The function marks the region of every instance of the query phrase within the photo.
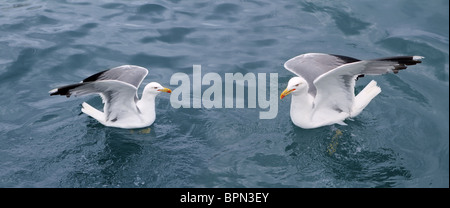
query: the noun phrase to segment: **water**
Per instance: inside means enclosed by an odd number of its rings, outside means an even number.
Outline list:
[[[7,0],[0,3],[0,145],[0,187],[449,187],[449,27],[448,0],[436,0],[425,3],[418,0],[400,0],[381,3],[373,1],[296,1],[292,0],[272,1],[267,0],[213,1],[204,0],[186,1],[175,0],[163,1],[55,1]],[[105,127],[80,112],[81,104],[84,100],[100,109],[102,101],[96,96],[70,98],[49,96],[48,91],[54,87],[77,82],[101,70],[125,64],[139,65],[150,69],[150,75],[144,80],[144,84],[154,81],[173,89],[178,86],[169,84],[170,77],[178,71],[192,75],[192,64],[202,65],[202,72],[229,73],[278,73],[278,92],[283,91],[293,74],[283,69],[283,63],[290,58],[306,52],[325,52],[366,59],[398,55],[421,55],[426,57],[423,63],[398,74],[362,78],[357,84],[357,91],[374,78],[383,90],[359,116],[345,126],[329,126],[306,131],[293,125],[289,118],[290,97],[278,101],[278,116],[273,120],[259,120],[259,108],[246,108],[238,109],[172,108],[169,95],[161,94],[157,99],[157,120],[149,129],[125,130]],[[336,135],[338,129],[343,135]]]

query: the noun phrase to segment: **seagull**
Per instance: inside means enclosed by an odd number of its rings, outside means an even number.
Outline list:
[[[142,128],[150,126],[154,122],[156,117],[155,110],[155,98],[159,93],[164,92],[171,93],[171,90],[162,86],[156,82],[152,82],[146,85],[143,91],[141,99],[138,98],[137,91],[144,78],[148,75],[148,70],[142,67],[133,65],[123,65],[97,73],[85,79],[79,83],[63,86],[49,91],[50,95],[58,95],[70,97],[72,95],[77,96],[81,95],[96,94],[100,95],[104,104],[103,112],[93,107],[85,102],[83,102],[81,111],[86,114],[95,119],[102,124],[109,127],[114,127],[128,129]]]
[[[335,124],[346,125],[343,120],[352,118],[360,114],[373,98],[379,94],[382,90],[373,79],[364,89],[355,96],[354,89],[356,80],[365,75],[379,75],[391,72],[396,74],[401,70],[406,69],[408,65],[414,65],[421,62],[422,56],[400,56],[390,57],[368,60],[360,60],[350,57],[345,56],[321,53],[306,53],[295,57],[285,62],[284,67],[298,76],[290,79],[286,89],[281,93],[280,98],[281,99],[290,94],[292,95],[290,110],[290,117],[293,123],[297,126],[306,129],[310,129]]]

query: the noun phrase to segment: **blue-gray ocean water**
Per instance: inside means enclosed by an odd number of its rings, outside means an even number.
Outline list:
[[[39,0],[6,0],[0,3],[0,187],[449,187],[449,2],[445,0],[422,1],[418,0],[375,1],[247,0],[222,1],[194,0],[115,1],[111,0],[86,1],[82,0],[49,1]],[[267,73],[278,73],[278,93],[282,93],[293,74],[283,68],[285,60],[306,52],[322,52],[367,59],[400,55],[418,55],[426,57],[422,63],[395,74],[360,78],[355,91],[359,91],[373,78],[383,90],[360,115],[343,126],[336,125],[307,130],[294,126],[289,117],[290,97],[279,100],[277,118],[265,120],[259,119],[260,108],[172,108],[169,94],[160,94],[156,99],[157,120],[149,129],[129,130],[105,127],[81,112],[81,103],[85,101],[98,108],[102,106],[99,96],[75,97],[49,96],[48,91],[58,86],[75,83],[102,70],[125,64],[141,65],[151,71],[144,84],[155,81],[174,90],[179,85],[170,85],[170,77],[179,71],[192,76],[192,65],[202,65],[202,73],[215,72],[223,78],[225,73]]]

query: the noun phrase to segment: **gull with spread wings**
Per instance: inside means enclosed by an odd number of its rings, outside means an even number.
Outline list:
[[[354,91],[356,79],[365,75],[379,75],[391,72],[396,74],[401,70],[406,69],[408,65],[414,65],[421,62],[422,56],[399,56],[367,60],[359,60],[351,57],[320,53],[307,53],[295,57],[285,62],[284,67],[298,76],[289,80],[287,88],[279,95],[281,100],[288,94],[292,95],[290,110],[290,116],[292,121],[295,125],[305,129],[315,128],[328,125],[336,124],[345,125],[344,120],[358,115],[369,104],[371,100],[381,92],[381,89],[373,79],[356,97]]]
[[[64,95],[68,97],[72,95],[76,96],[80,95],[95,94],[100,94],[104,104],[103,112],[84,102],[81,111],[95,119],[105,126],[130,129],[135,128],[141,128],[149,126],[154,122],[156,117],[155,108],[155,97],[161,92],[171,93],[171,90],[162,86],[158,83],[152,82],[146,85],[140,100],[137,94],[137,90],[148,73],[147,69],[139,66],[129,65],[124,65],[97,73],[85,79],[79,83],[63,86],[49,91],[50,95]]]

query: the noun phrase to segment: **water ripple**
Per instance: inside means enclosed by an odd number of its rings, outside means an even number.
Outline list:
[[[287,1],[249,0],[213,1],[198,0],[192,1],[169,0],[150,3],[141,1],[64,1],[23,0],[0,3],[0,136],[0,187],[448,187],[448,95],[448,40],[448,0],[424,6],[419,0],[391,2],[387,4],[365,1],[338,2],[322,1]],[[172,108],[169,95],[159,95],[156,102],[157,119],[150,128],[131,130],[108,128],[80,112],[82,102],[86,101],[101,109],[101,99],[97,96],[71,98],[48,96],[48,90],[58,86],[78,82],[93,73],[124,64],[140,65],[149,69],[150,73],[143,83],[155,81],[171,88],[169,81],[173,73],[180,72],[192,75],[192,65],[201,63],[203,75],[213,71],[223,78],[224,73],[278,73],[278,92],[283,91],[293,74],[283,68],[283,63],[291,57],[308,52],[320,52],[340,54],[363,59],[399,55],[421,55],[426,57],[422,64],[410,67],[401,73],[365,78],[358,81],[356,91],[360,91],[371,79],[377,80],[383,92],[373,100],[359,116],[347,122],[347,126],[331,126],[309,130],[300,129],[292,124],[289,115],[290,100],[278,100],[278,116],[273,120],[258,120],[259,112],[267,109],[251,108]],[[335,138],[337,130],[343,135]],[[210,86],[202,85],[203,91]]]

